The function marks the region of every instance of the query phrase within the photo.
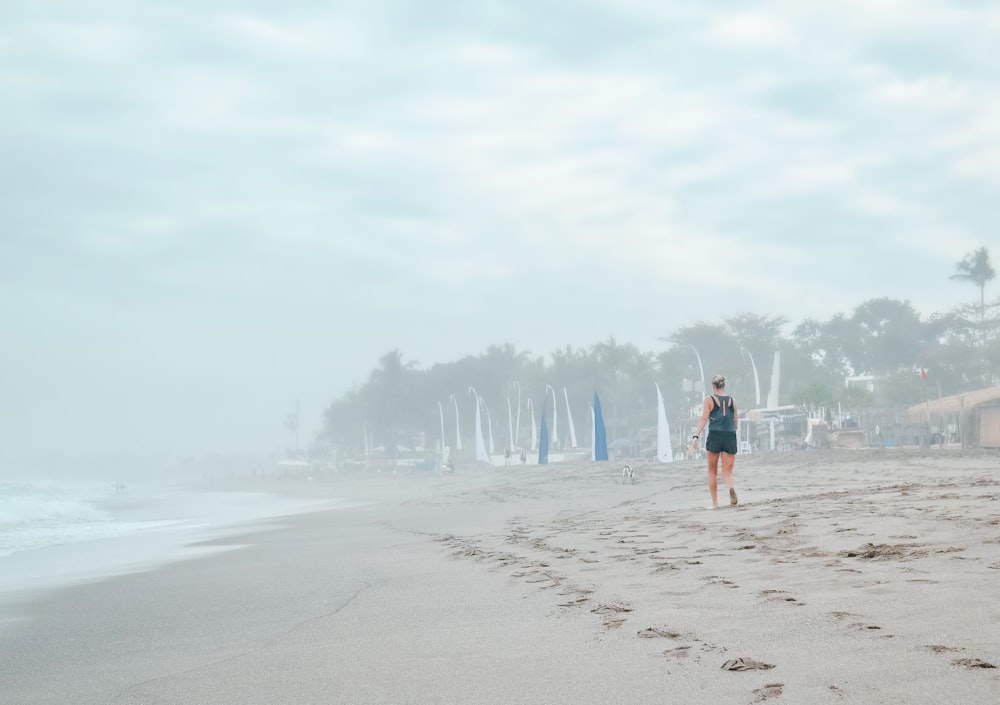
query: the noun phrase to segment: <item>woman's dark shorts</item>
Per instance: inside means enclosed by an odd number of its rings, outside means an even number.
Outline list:
[[[727,432],[711,431],[706,441],[705,448],[708,452],[717,453],[737,454],[738,449],[737,432]]]

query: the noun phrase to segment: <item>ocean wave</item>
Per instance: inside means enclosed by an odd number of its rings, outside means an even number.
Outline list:
[[[110,489],[104,492],[99,492],[92,486],[64,486],[47,483],[0,483],[0,529],[7,527],[39,522],[54,521],[78,521],[85,522],[109,519],[108,513],[97,506],[96,501],[110,494]]]
[[[0,483],[0,556],[41,547],[123,535],[160,525],[168,525],[174,522],[120,521],[99,505],[100,501],[111,495],[114,488],[91,485],[61,485],[53,483],[23,483]]]

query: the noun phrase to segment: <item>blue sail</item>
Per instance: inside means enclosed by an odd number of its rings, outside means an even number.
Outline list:
[[[545,411],[543,406],[540,430],[539,444],[538,449],[538,464],[548,464],[548,444],[549,442]]]
[[[601,409],[601,405],[598,395],[595,390],[594,399],[594,459],[600,461],[608,461],[608,453],[606,431]]]

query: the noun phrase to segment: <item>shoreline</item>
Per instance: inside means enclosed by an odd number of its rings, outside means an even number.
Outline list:
[[[241,534],[255,526],[284,521],[286,517],[310,511],[348,506],[335,497],[318,494],[283,494],[243,483],[226,488],[200,483],[175,483],[167,485],[146,484],[131,487],[128,491],[94,500],[93,506],[108,516],[98,535],[78,534],[46,544],[0,555],[0,622],[11,607],[37,594],[153,569],[179,561],[197,558],[213,552],[197,546],[203,540]]]
[[[239,546],[237,550],[60,590],[17,608],[21,619],[0,635],[0,672],[11,675],[10,697],[19,703],[368,703],[456,703],[759,702],[781,698],[789,702],[977,703],[995,701],[1000,689],[1000,649],[994,628],[1000,614],[992,597],[1000,572],[1000,479],[995,456],[840,452],[739,457],[735,476],[742,505],[709,512],[701,463],[637,467],[637,485],[620,485],[616,463],[547,468],[545,473],[489,470],[430,477],[350,478],[329,484],[332,492],[369,500],[362,505],[295,515],[196,544],[207,550]],[[736,672],[721,667],[740,658],[774,668]]]

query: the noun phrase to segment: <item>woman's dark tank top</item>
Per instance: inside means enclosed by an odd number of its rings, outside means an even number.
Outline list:
[[[734,402],[730,396],[712,395],[713,408],[709,416],[709,432],[725,432],[736,433],[735,418],[736,412]]]

